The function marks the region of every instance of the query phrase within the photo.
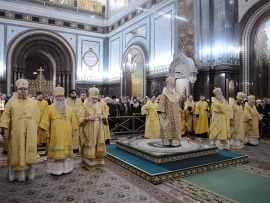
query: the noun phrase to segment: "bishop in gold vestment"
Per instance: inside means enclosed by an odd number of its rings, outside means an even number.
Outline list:
[[[244,112],[244,106],[243,102],[246,96],[243,92],[238,92],[237,95],[236,100],[235,100],[232,98],[229,99],[229,105],[231,106],[233,114],[233,124],[231,127],[231,134],[230,147],[232,148],[239,149],[244,147],[245,133],[246,131],[245,126],[246,128],[245,124],[248,120],[248,117],[246,112]]]
[[[145,132],[145,138],[159,138],[160,136],[160,129],[159,116],[157,112],[158,105],[155,101],[155,96],[152,96],[151,101],[149,101],[144,105],[143,105],[141,109],[141,113],[142,115],[146,115]]]
[[[206,138],[209,131],[208,118],[208,112],[210,109],[207,102],[205,100],[205,96],[203,95],[200,96],[200,101],[196,103],[195,112],[196,117],[197,119],[195,131],[195,134],[200,135],[204,135]]]
[[[223,98],[223,96],[222,92],[220,88],[216,88],[212,91],[215,95],[215,97],[212,97],[211,113],[212,115],[210,129],[210,144],[216,146],[220,149],[229,149],[230,147],[228,140],[230,139],[230,126],[233,118],[227,101]]]
[[[59,175],[73,171],[73,154],[72,137],[74,134],[74,132],[78,127],[76,118],[72,110],[69,106],[65,104],[64,88],[60,87],[56,87],[53,92],[54,92],[55,97],[54,101],[46,110],[39,125],[40,128],[44,129],[47,133],[47,137],[49,141],[47,148],[47,172],[52,174]]]
[[[39,118],[39,110],[37,106],[35,101],[28,97],[27,98],[28,90],[28,81],[24,79],[20,79],[16,81],[17,91],[12,97],[6,105],[2,116],[0,122],[0,127],[4,129],[4,137],[8,142],[7,160],[8,164],[8,180],[12,181],[16,180],[23,181],[27,178],[33,181],[35,174],[35,169],[34,165],[37,161],[37,133]]]
[[[246,144],[247,143],[254,145],[258,145],[258,140],[260,135],[259,130],[259,121],[263,119],[262,118],[260,114],[258,112],[255,106],[255,97],[254,95],[250,95],[249,97],[248,95],[248,103],[246,103],[245,109],[244,111],[247,115],[247,121],[245,124],[245,128],[247,129],[244,143]]]
[[[169,76],[166,80],[167,85],[163,90],[161,97],[160,95],[160,100],[158,108],[158,110],[161,114],[160,123],[160,135],[162,139],[162,145],[167,146],[179,146],[180,144],[181,135],[180,116],[179,112],[180,108],[180,96],[179,94],[175,92],[175,78]]]
[[[37,92],[37,96],[36,101],[38,107],[40,111],[40,121],[47,107],[49,106],[47,101],[43,100],[43,96],[41,91]],[[37,144],[46,144],[46,132],[44,130],[40,129],[38,129],[38,133]]]
[[[76,91],[75,89],[71,89],[69,93],[69,95],[70,97],[66,99],[66,105],[70,106],[72,108],[73,112],[75,115],[76,117],[77,113],[77,112],[79,108],[82,104],[82,100],[79,98],[77,98]],[[79,131],[75,131],[74,134],[73,139],[72,137],[73,145],[73,151],[77,153],[78,153],[79,147]]]
[[[88,170],[92,170],[92,169],[104,167],[104,157],[106,156],[105,139],[104,127],[102,119],[105,119],[104,113],[105,113],[98,100],[99,89],[94,87],[89,89],[89,96],[88,101],[84,102],[84,103],[79,109],[77,113],[77,119],[80,126],[80,153],[82,157],[81,164],[85,166]]]

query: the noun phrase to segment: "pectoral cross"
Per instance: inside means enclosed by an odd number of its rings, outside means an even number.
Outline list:
[[[41,75],[42,77],[42,72],[44,72],[44,68],[43,70],[41,66],[38,70],[39,74],[39,90],[41,91],[42,78]]]

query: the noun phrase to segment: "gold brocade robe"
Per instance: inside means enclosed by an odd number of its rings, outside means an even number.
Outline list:
[[[105,120],[107,124],[105,125],[106,124],[102,124],[104,125],[105,141],[109,139],[110,139],[110,130],[108,122],[109,111],[109,107],[106,102],[102,101],[99,101],[99,103],[102,109],[104,114],[103,115],[105,116]],[[84,103],[88,103],[88,98],[87,98]]]
[[[9,131],[11,135],[11,139],[8,142],[8,164],[13,167],[13,171],[22,171],[28,169],[28,164],[35,164],[37,155],[37,133],[39,118],[39,110],[37,106],[35,101],[28,97],[25,99],[19,99],[17,94],[12,96],[12,97],[6,105],[2,116],[0,122],[0,127],[4,128],[5,131]]]
[[[47,147],[47,156],[48,160],[53,161],[61,160],[66,162],[67,158],[73,157],[72,135],[72,131],[76,130],[78,127],[76,118],[71,108],[66,105],[66,111],[63,113],[59,112],[54,102],[46,110],[40,122],[39,127],[45,130],[50,133],[50,138],[49,143]]]
[[[36,100],[37,105],[40,111],[40,118],[39,122],[40,122],[43,115],[47,107],[49,106],[47,101],[43,100],[39,101],[40,100]],[[46,142],[46,131],[43,130],[39,128],[38,131],[37,144],[47,143]]]
[[[161,95],[159,104],[158,109],[158,110],[166,115],[166,120],[161,117],[160,118],[160,125],[161,123],[160,130],[160,134],[161,138],[166,139],[180,139],[181,137],[180,116],[179,112],[180,108],[179,104],[180,102],[180,95],[177,93],[171,93],[167,87],[165,87]]]
[[[195,115],[199,115],[199,117],[196,123],[195,134],[201,134],[209,132],[208,117],[208,112],[210,109],[207,102],[204,101],[200,101],[196,103],[195,111]]]
[[[233,98],[231,98],[230,101],[230,105],[232,109],[233,115],[233,125],[231,128],[231,139],[235,140],[244,141],[245,137],[246,129],[246,124],[245,124],[249,119],[247,112],[244,111],[244,106],[240,105],[239,106]]]
[[[210,129],[210,140],[216,140],[227,141],[229,138],[230,140],[230,119],[232,119],[233,118],[228,103],[219,101],[219,100],[214,97],[212,97],[211,113],[212,115]]]
[[[155,102],[148,101],[141,109],[141,113],[142,115],[146,115],[145,132],[145,138],[159,138],[160,136],[160,129],[159,116],[157,112],[158,104]]]
[[[70,98],[67,98],[66,101],[66,105],[70,106],[71,107],[73,112],[75,115],[76,117],[78,109],[82,104],[82,100],[79,98],[77,98],[74,100]],[[73,145],[73,149],[78,149],[79,147],[79,131],[75,131],[74,134],[73,139],[72,137]]]
[[[252,106],[247,103],[245,106],[244,112],[247,114],[247,120],[251,120],[252,121],[252,125],[249,125],[249,124],[247,121],[245,126],[247,130],[246,132],[246,136],[249,137],[259,137],[260,133],[259,132],[259,121],[263,119],[262,118],[260,114],[258,112],[256,108]]]
[[[103,109],[102,108],[100,104],[99,104],[97,109],[95,109],[91,108],[89,102],[84,102],[84,103],[79,109],[77,113],[77,117],[78,123],[80,126],[80,138],[79,136],[80,144],[80,153],[82,157],[94,162],[99,160],[103,160],[106,155],[105,140],[104,126],[102,121],[97,118],[98,115],[104,115]],[[92,121],[87,118],[90,116],[96,116],[96,119]],[[96,167],[94,166],[88,166],[86,162],[85,165],[87,168]]]
[[[195,131],[196,125],[196,118],[194,113],[195,111],[195,106],[196,106],[194,102],[192,100],[192,102],[188,100],[187,100],[184,105],[184,109],[187,110],[188,105],[189,106],[193,109],[190,111],[186,111],[188,112],[187,117],[187,126],[188,132],[190,132]]]

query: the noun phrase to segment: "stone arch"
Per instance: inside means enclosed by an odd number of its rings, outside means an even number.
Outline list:
[[[53,78],[51,78],[54,82],[55,85],[61,86],[65,88],[67,94],[71,88],[75,88],[75,66],[76,62],[74,53],[67,41],[57,34],[53,32],[46,30],[37,29],[33,30],[27,31],[19,35],[16,39],[12,41],[9,47],[7,55],[7,91],[9,95],[14,89],[16,80],[23,77],[26,70],[25,61],[27,57],[34,53],[44,54],[44,57],[51,61],[51,64],[54,64],[52,68],[54,73],[55,73]]]
[[[251,70],[252,64],[252,60],[251,56],[252,56],[254,51],[253,47],[255,38],[258,31],[261,26],[266,20],[270,18],[270,2],[268,1],[260,1],[251,8],[245,15],[242,19],[240,23],[241,24],[243,25],[240,32],[241,55],[241,57],[242,76],[241,77],[243,90],[246,94],[250,94]]]

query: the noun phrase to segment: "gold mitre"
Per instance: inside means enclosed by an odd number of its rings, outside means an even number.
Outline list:
[[[238,92],[236,98],[242,100],[244,100],[246,96],[243,92]]]
[[[16,81],[16,85],[17,89],[22,88],[27,88],[28,90],[28,81],[25,79],[20,79]]]
[[[55,89],[54,87],[53,94],[56,96],[64,96],[65,92],[64,88],[62,87],[56,87]]]
[[[215,95],[222,94],[222,92],[221,88],[217,87],[216,86],[214,90],[213,91],[213,92]]]
[[[99,93],[99,89],[95,87],[93,87],[88,90],[89,98],[98,98]]]
[[[255,102],[255,96],[254,95],[250,95],[249,97],[248,95],[248,102]]]
[[[175,84],[175,78],[173,77],[167,77],[166,79],[166,83],[169,84]]]

